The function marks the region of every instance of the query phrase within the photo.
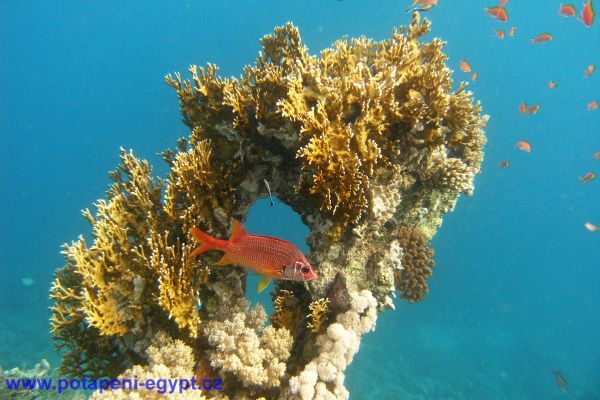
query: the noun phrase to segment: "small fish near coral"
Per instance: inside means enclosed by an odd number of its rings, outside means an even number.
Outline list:
[[[414,0],[412,4],[407,8],[407,12],[412,12],[416,11],[420,12],[425,11],[429,11],[432,7],[437,5],[438,1],[439,0]]]
[[[568,383],[559,370],[554,370],[553,373],[554,378],[556,386],[562,390],[564,392],[566,392],[568,387]]]
[[[223,257],[215,264],[220,265],[236,264],[252,270],[264,276],[258,286],[258,293],[262,292],[272,279],[300,281],[311,281],[317,278],[316,273],[301,251],[291,243],[284,240],[272,237],[248,234],[239,220],[233,220],[232,233],[229,240],[219,240],[194,227],[191,230],[191,234],[201,245],[192,252],[189,256],[194,257],[210,250],[219,250],[224,252]]]

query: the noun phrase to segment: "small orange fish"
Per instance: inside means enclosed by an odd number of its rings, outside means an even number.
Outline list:
[[[555,381],[555,383],[559,389],[560,388],[565,393],[568,387],[568,384],[566,380],[562,375],[559,370],[554,370],[553,373]]]
[[[600,160],[600,151],[598,151],[596,152],[591,156],[596,160]]]
[[[412,5],[407,8],[407,12],[416,11],[429,11],[433,6],[437,5],[438,1],[439,0],[414,0],[412,4]]]
[[[509,167],[509,161],[501,161],[499,164],[499,166],[505,168]]]
[[[477,81],[476,80],[478,76],[478,73],[476,72],[474,72],[471,76],[471,80],[473,81]]]
[[[191,252],[190,257],[194,257],[210,250],[219,250],[225,253],[216,265],[223,265],[236,264],[250,269],[265,276],[259,284],[258,289],[259,294],[265,289],[271,279],[302,281],[310,281],[316,279],[317,275],[301,251],[291,243],[281,239],[271,237],[248,234],[242,225],[238,220],[234,220],[232,226],[232,233],[229,240],[223,240],[217,239],[194,227],[190,231],[191,235],[202,245]]]
[[[496,30],[495,32],[497,37],[502,40],[505,38],[505,31],[503,30]]]
[[[471,72],[471,70],[472,70],[470,65],[466,59],[462,59],[460,62],[460,67],[461,71],[466,72]]]
[[[593,232],[600,231],[600,226],[594,225],[594,224],[590,222],[586,222],[584,225],[587,230],[591,232]]]
[[[538,105],[533,105],[529,107],[528,108],[525,102],[522,102],[519,107],[519,111],[523,114],[535,114],[540,108],[540,106]]]
[[[532,39],[532,43],[535,44],[544,44],[548,42],[553,39],[553,36],[551,34],[547,33],[542,33]]]
[[[531,144],[527,141],[525,140],[521,140],[516,143],[516,147],[521,150],[527,153],[530,153],[532,150]]]
[[[508,15],[505,9],[501,7],[487,7],[485,8],[484,9],[485,13],[492,16],[497,20],[501,22],[507,22],[508,20]]]
[[[587,183],[595,179],[596,177],[595,173],[590,171],[591,172],[586,173],[583,177],[579,178],[579,181],[582,183]]]
[[[587,105],[587,110],[590,111],[597,110],[598,108],[598,101],[596,100],[591,100]]]
[[[595,16],[595,12],[592,5],[592,0],[588,0],[584,5],[584,6],[581,12],[581,16],[580,20],[585,26],[589,28],[593,23],[594,18]]]
[[[514,26],[512,26],[508,33],[508,34],[510,37],[514,37],[516,32],[516,27]]]
[[[595,65],[593,64],[591,64],[587,66],[584,72],[584,78],[588,78],[593,74],[595,70]]]
[[[566,17],[572,17],[576,15],[576,11],[574,6],[570,4],[565,4],[567,5],[560,4],[559,10],[559,14]]]
[[[556,88],[557,85],[556,82],[551,80],[551,81],[548,82],[548,88],[552,89]]]

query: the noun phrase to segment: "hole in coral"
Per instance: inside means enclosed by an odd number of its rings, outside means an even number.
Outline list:
[[[253,204],[249,210],[246,221],[244,225],[247,231],[251,234],[270,236],[282,239],[290,242],[296,246],[305,254],[309,251],[305,240],[309,233],[309,228],[302,221],[300,217],[292,208],[281,202],[275,197],[273,197],[274,206],[270,206],[270,199],[260,199]],[[269,316],[273,310],[271,299],[269,293],[274,290],[274,281],[272,281],[262,293],[257,294],[257,288],[262,276],[255,273],[249,270],[246,286],[247,299],[253,306],[258,303],[262,304]]]

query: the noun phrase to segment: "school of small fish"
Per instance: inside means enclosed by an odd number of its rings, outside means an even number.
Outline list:
[[[500,0],[498,4],[494,6],[489,6],[484,8],[484,13],[490,16],[495,20],[506,24],[509,20],[509,14],[506,8],[508,0]],[[578,19],[586,28],[590,28],[594,22],[595,12],[593,7],[592,0],[586,0],[583,5]],[[558,15],[566,18],[577,17],[577,9],[573,4],[558,4]],[[543,45],[551,42],[554,38],[553,34],[545,31],[530,39],[532,45]],[[535,115],[542,107],[538,104],[528,105],[525,101],[521,101],[518,108],[519,112],[524,115]],[[471,73],[471,80],[474,81],[478,77],[478,73],[474,71],[470,63],[464,57],[459,64],[460,70],[465,73]],[[495,35],[499,40],[504,40],[508,37],[514,37],[517,29],[514,25],[509,30],[501,29],[495,29]],[[516,142],[515,148],[526,153],[531,153],[533,148],[531,142],[523,139]],[[578,179],[582,183],[588,183],[596,178],[596,174],[592,170]],[[583,78],[588,79],[595,73],[595,64],[589,64],[584,71]],[[587,111],[592,112],[598,110],[598,100],[593,99],[588,102],[586,107]],[[592,232],[600,231],[599,227],[590,222],[586,222],[584,225],[586,229]],[[558,85],[557,81],[551,80],[547,84],[548,89],[556,89]],[[503,160],[498,163],[499,167],[504,168],[508,168],[510,164],[509,160]],[[413,3],[413,10],[419,3],[421,6],[432,2],[422,2],[415,0]],[[600,160],[600,150],[593,154],[594,160]],[[422,11],[427,11],[432,8],[430,7]]]

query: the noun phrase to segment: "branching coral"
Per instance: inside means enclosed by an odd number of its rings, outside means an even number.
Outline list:
[[[311,313],[307,316],[309,320],[306,326],[314,333],[320,333],[323,324],[327,319],[327,313],[329,309],[329,299],[325,298],[321,298],[313,302],[309,306],[310,312]]]
[[[432,269],[435,264],[433,257],[434,253],[426,237],[416,228],[410,228],[404,227],[400,229],[399,236],[400,244],[402,248],[402,269],[395,272],[395,283],[400,293],[400,298],[412,302],[422,301],[428,292],[427,280],[432,274]]]
[[[278,329],[271,326],[263,327],[266,320],[266,314],[260,305],[247,314],[245,310],[245,304],[242,302],[238,310],[222,321],[213,320],[205,324],[204,333],[210,347],[207,353],[213,369],[221,372],[231,387],[235,387],[236,380],[249,390],[254,387],[261,386],[267,389],[277,387],[286,370],[286,363],[291,351],[292,339],[288,330],[284,328]]]
[[[425,295],[433,261],[429,243],[447,211],[452,210],[461,192],[470,194],[483,157],[484,129],[487,119],[464,83],[454,90],[441,39],[422,40],[431,25],[414,12],[410,26],[395,30],[389,39],[378,42],[365,38],[339,40],[317,55],[310,55],[296,27],[289,23],[261,39],[262,48],[254,65],[246,66],[240,77],[220,78],[216,65],[190,67],[190,81],[177,74],[166,76],[166,83],[177,91],[183,120],[190,130],[188,137],[177,140],[177,148],[161,152],[170,169],[166,179],[153,179],[149,164],[124,151],[106,199],[96,202],[96,214],[86,210],[83,215],[92,225],[92,241],[81,239],[65,247],[66,266],[57,271],[52,291],[52,332],[63,355],[62,373],[77,376],[116,376],[132,365],[138,365],[128,372],[171,375],[176,365],[157,360],[148,346],[158,330],[188,345],[189,358],[181,357],[181,372],[194,370],[201,375],[221,376],[231,383],[220,399],[346,398],[348,394],[343,385],[344,372],[365,333],[374,328],[377,310],[393,306],[391,299],[398,288],[402,300],[419,301]],[[257,199],[267,196],[266,179],[274,196],[297,211],[310,230],[308,259],[319,274],[311,283],[284,281],[277,283],[271,325],[265,327],[266,313],[258,307],[249,310],[245,299],[245,271],[238,267],[213,267],[217,254],[189,257],[195,244],[189,232],[194,225],[218,238],[228,238],[232,219],[243,219]],[[181,349],[181,342],[168,342]]]
[[[301,316],[301,310],[299,306],[300,302],[291,291],[282,289],[278,293],[273,302],[274,310],[270,317],[270,320],[273,326],[277,328],[286,328],[293,334],[296,330],[296,326]]]
[[[205,399],[201,390],[197,389],[202,385],[197,383],[196,388],[192,387],[190,381],[194,373],[194,359],[192,349],[179,340],[173,340],[164,332],[160,332],[153,338],[151,346],[147,348],[148,366],[136,365],[122,373],[119,377],[120,382],[131,382],[130,387],[121,388],[94,392],[90,399],[95,400],[120,400],[124,399],[137,400],[162,400],[166,398],[174,400],[201,400]],[[133,382],[145,384],[150,378],[158,385],[153,389],[133,390]],[[169,385],[167,380],[171,381],[174,386]]]

